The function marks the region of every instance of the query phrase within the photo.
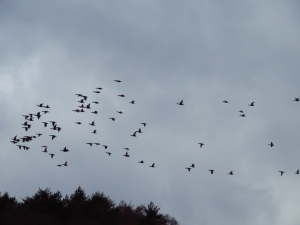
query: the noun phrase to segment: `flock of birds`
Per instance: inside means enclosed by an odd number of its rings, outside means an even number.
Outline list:
[[[36,133],[36,135],[30,136],[24,136],[20,138],[17,138],[17,135],[12,138],[10,142],[16,145],[19,149],[28,150],[31,148],[27,146],[26,147],[25,143],[30,142],[44,134]],[[24,115],[25,121],[22,125],[26,132],[30,129],[32,125],[28,122],[34,121],[35,117],[39,120],[41,117],[49,112],[47,109],[42,111],[35,114],[31,113]],[[81,103],[78,109],[73,110],[74,112],[79,113],[83,113],[86,111],[83,109],[90,110],[91,108],[91,103],[86,104],[88,97],[82,94],[75,94],[82,99],[77,102]],[[42,122],[45,128],[49,126],[53,126],[49,129],[59,132],[63,129],[58,126],[57,122],[53,121],[47,122]],[[49,109],[50,107],[49,105],[45,105],[42,103],[35,106],[42,108]],[[141,127],[138,130],[133,132],[132,137],[137,137],[136,133],[142,133]],[[123,149],[127,150],[124,156],[125,157],[131,157],[128,153],[130,149],[127,147]],[[195,164],[191,164],[191,166],[185,168],[190,172],[194,167],[195,169]],[[94,143],[94,145],[101,145],[101,143],[96,143],[88,142],[86,144],[92,147]],[[97,87],[94,93],[99,94],[103,88]],[[65,163],[58,164],[57,166],[60,167],[64,166],[68,166],[67,160]],[[47,146],[43,145],[42,148],[44,148],[43,153],[48,153]],[[59,151],[66,152],[70,152],[65,145],[64,149]],[[238,111],[243,114],[238,116],[247,117],[242,110]],[[88,124],[91,126],[95,126],[95,120]],[[49,135],[53,141],[57,136],[55,135]],[[176,104],[182,106],[184,105],[183,100]],[[215,170],[209,168],[210,173],[213,175]],[[104,152],[110,156],[113,154],[110,151]],[[148,166],[154,168],[155,168],[155,162]],[[49,152],[51,159],[56,155]],[[248,106],[252,106],[253,108],[255,102],[251,102]],[[109,117],[113,122],[117,119],[114,117]],[[204,143],[198,143],[201,149],[204,145]],[[136,104],[134,100],[133,100],[128,103],[132,104]],[[272,141],[269,145],[271,147],[275,146]],[[147,123],[143,122],[141,123],[145,128]],[[228,173],[230,175],[234,175],[233,170]],[[296,98],[293,100],[299,102],[300,98]],[[97,130],[95,130],[90,133],[97,134]],[[96,101],[92,101],[93,104],[100,104]],[[98,114],[98,111],[93,111],[92,114]],[[123,114],[123,111],[117,111],[118,114]],[[145,162],[142,160],[137,162],[142,164]],[[286,172],[282,171],[278,171],[282,175]],[[81,125],[81,122],[74,122],[78,125]],[[294,174],[300,174],[298,169]],[[106,145],[102,145],[107,150],[108,146]],[[126,97],[122,93],[119,97]],[[230,103],[226,100],[223,100],[224,103]],[[122,82],[119,80],[113,80],[116,82]],[[17,143],[23,143],[22,145]]]

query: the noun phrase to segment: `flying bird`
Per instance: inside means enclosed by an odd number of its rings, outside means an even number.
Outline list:
[[[92,91],[95,93],[102,93],[99,91]]]
[[[139,163],[144,163],[144,161],[142,160],[140,161],[137,162]]]
[[[243,114],[241,115],[238,116],[245,117],[246,117],[245,114]]]
[[[100,103],[96,101],[92,101],[92,103],[98,104]]]
[[[283,174],[284,173],[286,172],[283,171],[277,171],[281,173],[281,177]]]
[[[300,97],[296,98],[295,97],[294,101],[300,101],[299,98]]]
[[[178,103],[176,104],[180,105],[184,105],[183,102],[183,100],[182,100]]]
[[[67,166],[68,166],[67,163],[67,161],[62,165]]]
[[[92,131],[94,132],[90,132],[96,134],[96,132],[97,130]]]
[[[80,125],[82,123],[80,122],[75,122],[75,123]]]
[[[129,135],[135,137],[136,137],[136,132],[138,131],[136,131],[132,134],[134,135]]]
[[[231,175],[234,175],[232,170],[231,172],[230,170],[230,173],[227,174]]]
[[[92,123],[88,123],[90,124],[88,125],[95,126],[95,121],[92,121]]]
[[[250,105],[249,103],[249,106],[254,106],[255,101],[254,103],[253,101]]]
[[[229,102],[225,100],[221,102],[228,103],[229,103]]]
[[[212,175],[214,171],[214,170],[207,170],[211,172]],[[232,172],[232,171],[231,170],[231,172]],[[233,175],[233,174],[232,173],[232,175]]]
[[[145,128],[146,126],[146,124],[148,123],[140,123],[144,125]]]
[[[121,111],[116,111],[117,113],[122,114],[124,113]]]
[[[141,128],[139,128],[140,129],[136,132],[141,133],[142,133]]]
[[[154,163],[150,166],[148,167],[152,167],[155,168],[154,164],[155,166],[155,163]]]
[[[124,97],[125,97],[125,95],[122,94],[120,95],[117,96]]]
[[[275,145],[271,142],[271,143],[267,145],[270,145],[272,147]]]
[[[127,151],[125,155],[122,156],[129,157],[131,157],[127,154],[129,153]]]
[[[113,80],[116,82],[122,82],[119,80]]]
[[[126,150],[131,150],[128,148],[123,148]]]
[[[51,158],[53,158],[55,154],[51,153],[48,155],[51,155]]]
[[[110,157],[112,153],[110,152],[106,152]]]
[[[62,150],[60,151],[67,152],[69,151],[66,147]]]
[[[108,118],[111,119],[113,121],[115,121],[115,118]]]
[[[95,111],[94,112],[90,112],[96,114],[99,112]]]
[[[56,137],[58,136],[52,135],[48,135],[52,137],[52,140]]]
[[[195,165],[193,164],[189,167],[195,168]]]
[[[92,147],[93,143],[85,143],[88,144]]]
[[[200,148],[205,144],[203,143],[197,143],[200,144]]]
[[[130,102],[128,103],[135,104],[135,101],[133,100]]]
[[[300,174],[299,172],[299,168],[295,173],[296,174]]]
[[[109,147],[106,145],[101,145],[106,149]]]

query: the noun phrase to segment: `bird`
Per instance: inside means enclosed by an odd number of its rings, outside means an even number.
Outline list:
[[[225,100],[221,102],[228,103],[229,103],[229,102]]]
[[[197,143],[200,144],[200,148],[205,144],[203,143]]]
[[[88,144],[92,147],[93,143],[85,143]]]
[[[78,113],[81,111],[78,109],[74,110],[71,110],[77,112]]]
[[[96,89],[102,90],[104,88],[98,87]]]
[[[92,91],[95,93],[102,93],[99,91]]]
[[[207,170],[211,172],[212,175],[214,171],[214,170]],[[231,170],[231,172],[232,172],[232,171]],[[232,173],[232,175],[233,175],[233,174]]]
[[[100,143],[93,143],[96,145],[100,145]]]
[[[44,128],[45,126],[46,128],[48,123],[47,122],[41,122],[44,124]]]
[[[81,101],[77,101],[77,102],[82,103],[84,103],[84,99],[79,100]]]
[[[300,174],[299,172],[299,168],[295,173],[296,174]]]
[[[134,135],[129,135],[135,137],[136,137],[136,132],[138,131],[136,131],[132,134]]]
[[[47,153],[47,148],[45,148],[44,151],[41,151]]]
[[[42,134],[41,133],[37,133],[37,134],[39,138]]]
[[[300,101],[299,98],[300,97],[296,98],[295,97],[294,101]]]
[[[241,110],[238,112],[243,113],[245,113]]]
[[[111,119],[113,121],[115,121],[115,118],[108,118]]]
[[[67,152],[69,151],[66,147],[62,150],[60,151]]]
[[[92,103],[98,104],[100,103],[96,101],[92,101]]]
[[[59,164],[56,166],[60,167],[63,165]]]
[[[281,177],[283,174],[284,173],[286,172],[283,171],[277,171],[281,173]]]
[[[144,161],[142,160],[140,161],[137,162],[139,163],[144,163]]]
[[[49,113],[49,111],[41,111],[45,113],[43,114]]]
[[[61,127],[57,127],[57,131],[60,132],[62,128]]]
[[[90,132],[96,134],[96,132],[97,130],[92,131],[94,132]]]
[[[131,150],[128,148],[123,148],[126,150]]]
[[[250,105],[249,103],[249,106],[254,106],[255,101],[254,103],[253,101]]]
[[[22,145],[15,145],[19,147],[20,150],[22,147]]]
[[[187,167],[187,168],[184,169],[188,169],[189,173],[191,169],[192,168]]]
[[[246,117],[245,114],[243,114],[241,115],[238,116],[245,117]]]
[[[87,100],[88,96],[83,96],[82,94],[82,98],[83,97],[85,101]]]
[[[74,94],[77,95],[78,97],[82,97],[82,94]]]
[[[122,114],[124,113],[121,111],[116,111],[117,113]]]
[[[110,152],[105,152],[110,156],[112,153]]]
[[[52,123],[52,126],[55,126],[56,122],[54,121],[48,121]]]
[[[40,146],[46,148],[48,147],[46,146]]]
[[[52,135],[48,135],[52,137],[52,140],[56,137],[58,136]]]
[[[271,143],[267,145],[270,145],[272,147],[275,145],[271,142]]]
[[[85,108],[84,104],[82,104],[79,106],[78,107],[82,109]],[[78,110],[78,109],[77,108],[77,110]],[[73,109],[73,111],[74,111],[74,110]]]
[[[81,112],[85,112],[82,108],[80,111]]]
[[[124,97],[125,97],[125,95],[122,94],[120,95],[117,96]]]
[[[113,80],[116,82],[122,82],[119,80]]]
[[[129,157],[131,157],[127,154],[129,153],[127,151],[125,155],[122,156]]]
[[[92,123],[88,123],[90,124],[88,125],[95,126],[95,121],[92,121]]]
[[[195,165],[193,164],[189,167],[195,168]]]
[[[234,175],[232,170],[231,172],[230,170],[230,173],[227,174],[231,175]]]
[[[55,154],[51,153],[48,155],[51,155],[51,158],[53,158]]]
[[[39,107],[44,107],[42,102],[41,104],[37,105]]]
[[[148,123],[140,123],[144,125],[145,128],[146,126],[146,124]]]
[[[184,105],[183,102],[183,100],[182,100],[178,103],[176,104],[180,105]]]
[[[106,149],[109,147],[106,145],[101,145]]]
[[[91,109],[90,104],[90,102],[86,107],[87,109]]]
[[[43,106],[46,108],[50,108],[48,104],[47,106]]]
[[[128,103],[135,104],[135,101],[133,100],[130,102]]]
[[[80,122],[74,122],[79,125],[82,123]]]
[[[99,112],[95,111],[94,112],[90,112],[96,114]]]
[[[154,164],[155,166],[155,163],[154,163],[150,166],[148,167],[152,167],[155,168]]]
[[[62,165],[67,166],[68,166],[67,163],[67,161]]]
[[[136,132],[141,133],[142,133],[141,128],[139,128],[140,129]]]

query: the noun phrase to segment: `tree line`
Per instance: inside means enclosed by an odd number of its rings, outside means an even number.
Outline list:
[[[50,188],[40,189],[31,197],[22,198],[22,201],[17,201],[16,197],[10,197],[6,191],[3,195],[0,191],[0,224],[7,225],[62,225],[176,225],[180,224],[175,219],[167,214],[159,214],[160,209],[151,202],[147,206],[143,205],[135,206],[122,200],[117,206],[109,197],[104,195],[104,193],[96,192],[90,196],[86,194],[84,190],[79,186],[72,195],[63,197],[60,191],[55,192],[51,192]]]

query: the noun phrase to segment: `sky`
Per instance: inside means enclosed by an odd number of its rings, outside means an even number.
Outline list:
[[[0,154],[0,192],[7,192],[18,199],[33,195],[40,187],[70,195],[80,186],[90,195],[98,191],[103,192],[118,204],[122,199],[135,205],[154,203],[160,208],[160,212],[175,217],[180,224],[197,225],[226,225],[251,224],[264,225],[299,224],[300,176],[294,173],[300,168],[299,136],[300,130],[299,115],[300,103],[293,99],[300,97],[299,84],[300,29],[299,2],[270,0],[250,1],[223,0],[157,1],[54,0],[50,1],[28,0],[2,0],[0,4],[0,105],[1,109],[0,128],[1,149]],[[34,114],[46,109],[37,107],[41,103],[50,106],[49,113],[31,122],[31,128],[26,132],[22,125],[25,121],[23,115]],[[10,142],[13,137],[34,136],[37,132],[44,135],[24,144],[30,148],[27,152]],[[77,94],[89,96],[85,104],[91,103],[91,108],[82,113],[71,111],[79,108],[81,98]],[[42,122],[56,121],[61,131],[50,130],[51,125],[44,127]],[[139,128],[143,131],[134,137],[130,136]],[[88,146],[88,142],[100,142],[99,146]],[[124,157],[126,147],[130,148],[128,157]],[[55,166],[68,161],[68,167]],[[48,152],[43,154],[43,145],[48,146]],[[70,151],[66,153],[60,151],[66,146]],[[103,88],[99,94],[95,93],[97,87]],[[95,120],[96,127],[88,125]],[[52,160],[48,153],[56,154]],[[189,172],[186,168],[196,164]],[[241,117],[240,109],[247,117]],[[58,137],[51,140],[52,133]],[[177,105],[182,99],[184,105]],[[248,105],[254,101],[254,108]],[[97,128],[97,134],[90,133]],[[205,143],[201,149],[198,143]],[[155,162],[155,168],[148,167]],[[282,177],[278,171],[285,171]],[[96,110],[98,115],[90,113]],[[106,151],[102,145],[108,145]],[[144,128],[142,122],[148,123]]]

